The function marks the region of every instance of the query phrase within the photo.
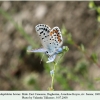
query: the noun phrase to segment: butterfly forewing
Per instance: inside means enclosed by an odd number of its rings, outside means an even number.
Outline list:
[[[42,24],[38,24],[35,28],[37,33],[38,33],[39,36],[41,41],[44,48],[47,49],[47,47],[48,43],[47,43],[50,37],[49,35],[50,31],[50,27],[48,25]]]

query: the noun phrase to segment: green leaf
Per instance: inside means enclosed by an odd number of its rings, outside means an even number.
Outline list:
[[[90,1],[89,4],[89,8],[94,8],[95,6],[95,5],[94,1]]]
[[[97,21],[100,22],[100,15],[97,16]]]
[[[63,46],[63,51],[64,51],[68,52],[69,50],[68,46]]]
[[[100,15],[100,6],[98,8],[97,6],[97,11]]]
[[[73,44],[75,42],[73,42],[71,33],[70,32],[67,36],[67,41],[69,44]]]
[[[85,51],[85,48],[83,44],[82,43],[80,47],[83,52]]]
[[[64,25],[63,24],[61,31],[64,36],[67,32],[67,31]]]
[[[96,53],[93,53],[91,56],[92,59],[96,64],[98,60],[98,57]]]

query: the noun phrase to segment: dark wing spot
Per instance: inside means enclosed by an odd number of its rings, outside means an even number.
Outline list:
[[[47,29],[44,30],[47,31]]]
[[[40,31],[38,30],[40,29],[36,30],[36,31]]]
[[[43,37],[42,40],[44,39]]]
[[[44,29],[42,28],[38,28],[42,30]]]
[[[45,52],[48,53],[48,51]]]
[[[45,28],[42,29],[45,30]]]
[[[45,26],[42,24],[40,24],[40,26]]]
[[[44,32],[42,31],[39,33],[42,34]]]

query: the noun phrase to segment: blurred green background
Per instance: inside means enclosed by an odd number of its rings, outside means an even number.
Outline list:
[[[59,1],[61,2],[55,1],[44,1],[40,2],[32,1],[0,1],[0,90],[47,90],[51,83],[51,79],[50,72],[53,68],[53,64],[52,63],[48,64],[46,63],[47,59],[46,55],[45,57],[44,57],[42,62],[40,63],[42,55],[43,54],[35,53],[27,53],[27,48],[30,47],[34,49],[41,47],[41,44],[36,32],[35,31],[35,26],[38,24],[46,24],[53,28],[54,26],[58,26],[61,30],[63,37],[64,41],[63,45],[64,45],[69,47],[69,51],[64,55],[60,61],[57,66],[56,71],[54,82],[54,89],[57,90],[100,90],[100,34],[100,2],[98,1],[93,2],[89,1]]]

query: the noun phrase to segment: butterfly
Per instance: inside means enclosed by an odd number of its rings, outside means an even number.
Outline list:
[[[63,40],[60,29],[59,30],[59,26],[58,28],[57,26],[52,28],[52,30],[48,25],[42,24],[37,24],[35,28],[38,35],[43,46],[43,48],[41,48],[34,50],[30,50],[27,52],[40,52],[44,53],[48,56],[48,60],[47,63],[53,62],[55,59],[57,54],[61,53],[63,49],[62,49],[61,45],[62,47],[63,41]]]

